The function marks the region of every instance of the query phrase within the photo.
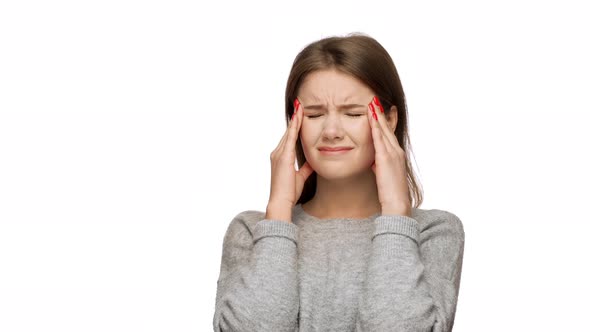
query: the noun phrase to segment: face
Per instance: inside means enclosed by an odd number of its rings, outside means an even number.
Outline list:
[[[356,176],[361,173],[369,171],[374,159],[375,153],[369,121],[367,108],[375,94],[370,88],[353,76],[332,69],[312,72],[308,74],[300,87],[298,97],[303,107],[303,120],[300,130],[300,137],[305,157],[310,165],[318,175],[328,179],[342,179]],[[345,153],[331,155],[323,153],[318,149],[323,146],[338,147],[343,146],[353,148]]]

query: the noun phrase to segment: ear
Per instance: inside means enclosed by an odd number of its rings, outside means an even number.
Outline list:
[[[397,108],[395,105],[392,105],[390,109],[390,112],[386,115],[386,119],[392,132],[396,132],[395,131],[397,124],[398,117]]]

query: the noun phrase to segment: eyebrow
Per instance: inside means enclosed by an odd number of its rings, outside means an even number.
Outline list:
[[[350,109],[364,107],[362,108],[368,107],[368,105],[354,104],[344,104],[340,105],[337,105],[337,108],[342,109]],[[312,110],[319,110],[324,109],[327,107],[324,105],[320,104],[317,104],[313,105],[304,105],[304,111],[305,109]]]

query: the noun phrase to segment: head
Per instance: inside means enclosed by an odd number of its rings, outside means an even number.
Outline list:
[[[319,40],[308,45],[296,56],[288,79],[285,98],[286,118],[287,123],[294,111],[293,102],[297,97],[304,107],[303,121],[296,146],[297,162],[300,167],[307,161],[315,171],[307,180],[297,203],[304,203],[312,199],[315,193],[318,174],[327,179],[334,179],[358,175],[364,172],[372,172],[371,167],[374,160],[374,149],[366,109],[374,95],[378,97],[384,109],[386,118],[400,145],[406,153],[406,166],[411,203],[416,209],[422,202],[422,190],[415,178],[410,159],[411,147],[408,132],[407,112],[404,92],[395,65],[386,50],[373,38],[360,34],[352,34],[345,37],[330,37]],[[327,158],[321,158],[318,149],[322,145],[353,147],[346,159],[351,163],[345,167]],[[340,107],[344,105],[358,104],[362,106]]]

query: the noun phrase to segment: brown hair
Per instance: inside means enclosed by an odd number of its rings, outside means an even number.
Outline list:
[[[383,46],[374,39],[362,33],[353,33],[343,37],[327,37],[314,42],[306,46],[295,58],[288,78],[285,95],[286,122],[288,123],[294,111],[293,104],[300,86],[307,75],[313,71],[328,69],[335,69],[352,76],[363,82],[376,93],[384,109],[386,117],[389,118],[390,109],[393,104],[397,107],[398,116],[397,125],[394,133],[401,147],[405,151],[407,176],[411,202],[413,207],[418,208],[423,202],[423,193],[420,183],[416,180],[408,152],[412,152],[408,131],[408,118],[404,91],[395,66],[390,56]],[[296,204],[302,204],[312,199],[315,194],[317,179],[315,171],[306,180],[302,193]],[[301,167],[306,161],[299,137],[296,144],[296,153],[298,166]]]

